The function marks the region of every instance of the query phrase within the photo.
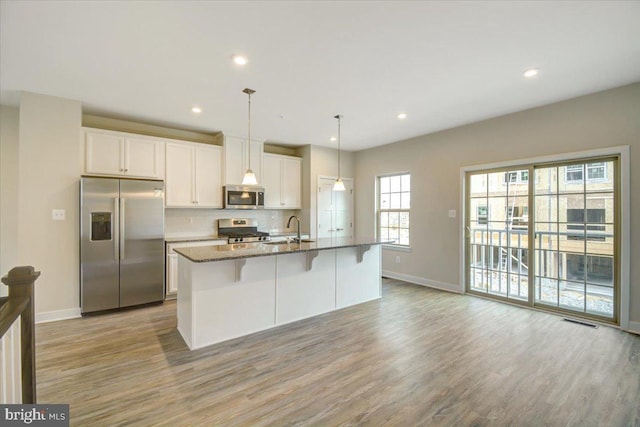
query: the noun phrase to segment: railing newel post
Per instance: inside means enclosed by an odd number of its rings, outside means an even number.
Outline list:
[[[28,298],[29,302],[21,315],[21,361],[22,371],[21,375],[22,383],[22,404],[36,404],[35,345],[35,320],[34,297],[34,283],[41,273],[30,266],[19,266],[12,269],[0,280],[9,287],[8,299],[25,297]]]

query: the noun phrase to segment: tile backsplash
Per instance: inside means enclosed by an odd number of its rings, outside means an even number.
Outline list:
[[[286,222],[291,215],[300,215],[300,210],[233,210],[211,209],[168,209],[165,209],[165,236],[169,237],[178,236],[194,236],[213,235],[217,234],[218,219],[225,218],[256,218],[258,221],[258,230],[273,233],[294,231],[294,228],[286,229]]]

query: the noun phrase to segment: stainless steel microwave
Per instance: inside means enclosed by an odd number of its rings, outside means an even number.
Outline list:
[[[224,186],[224,209],[264,209],[265,191],[264,187],[254,186],[232,185]]]

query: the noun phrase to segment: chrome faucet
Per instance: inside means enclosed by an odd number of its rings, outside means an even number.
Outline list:
[[[291,222],[294,218],[297,222],[297,240],[296,238],[297,243],[301,243],[301,232],[300,228],[301,224],[300,220],[297,216],[293,215],[289,217],[287,225],[287,228],[291,228],[290,227]]]

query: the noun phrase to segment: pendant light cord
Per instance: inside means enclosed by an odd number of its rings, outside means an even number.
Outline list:
[[[251,170],[251,92],[248,92],[248,169]]]
[[[248,96],[248,152],[249,157],[248,161],[248,171],[251,171],[251,95],[256,92],[255,91],[255,90],[249,88],[245,88],[242,93],[246,93]]]
[[[338,119],[338,179],[341,179],[341,169],[340,165],[341,161],[341,116],[336,114],[335,118]]]

